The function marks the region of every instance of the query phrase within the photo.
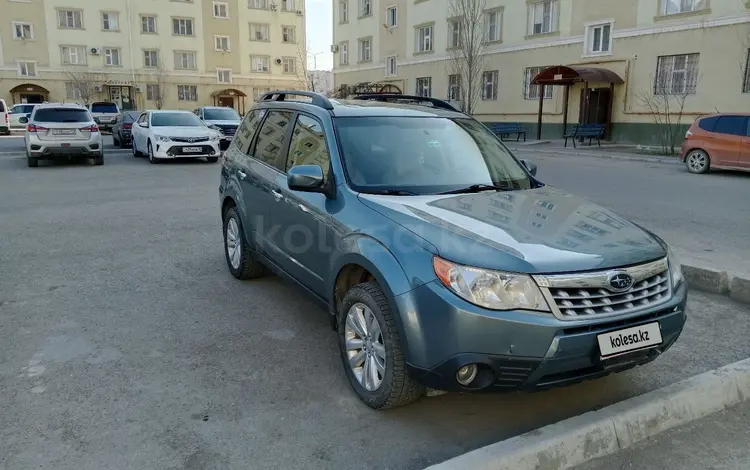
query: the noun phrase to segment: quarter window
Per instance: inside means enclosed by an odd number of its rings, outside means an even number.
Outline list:
[[[323,170],[324,178],[327,179],[330,165],[330,158],[321,124],[316,120],[300,114],[295,125],[291,140],[285,168],[287,172],[293,167],[301,165],[319,165]]]
[[[284,111],[269,111],[256,141],[253,157],[271,166],[276,166],[281,153],[288,126],[292,118],[292,113]]]

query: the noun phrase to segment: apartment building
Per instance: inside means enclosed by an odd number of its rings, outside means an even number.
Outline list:
[[[118,103],[122,109],[144,109],[153,108],[192,109],[204,105],[230,106],[242,113],[257,95],[271,89],[304,88],[305,35],[305,0],[0,0],[0,96],[10,103],[54,101],[85,101],[110,100]]]
[[[473,115],[485,122],[521,122],[536,136],[541,108],[541,133],[544,138],[558,138],[576,122],[607,124],[607,137],[617,141],[656,144],[655,126],[662,112],[653,112],[653,104],[667,103],[672,122],[682,108],[684,125],[704,113],[747,111],[750,107],[750,73],[747,65],[750,46],[750,0],[334,0],[333,25],[334,79],[336,87],[367,82],[394,84],[407,93],[461,101],[461,75],[455,72],[461,35],[453,4],[485,1],[480,22],[484,39],[480,50],[484,65]],[[545,83],[543,93],[538,83]]]

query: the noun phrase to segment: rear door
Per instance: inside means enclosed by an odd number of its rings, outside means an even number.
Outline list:
[[[63,107],[59,108],[46,107],[37,110],[34,114],[34,124],[38,138],[43,141],[52,141],[67,142],[84,140],[88,140],[91,135],[91,114],[84,108]]]
[[[742,141],[746,137],[748,122],[747,116],[731,115],[721,115],[716,121],[713,132],[706,136],[708,150],[713,162],[721,166],[737,167],[739,164]]]

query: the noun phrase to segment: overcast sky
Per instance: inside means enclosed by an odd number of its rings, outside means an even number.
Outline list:
[[[312,69],[316,64],[318,70],[331,70],[333,63],[333,57],[330,51],[330,47],[332,39],[332,6],[333,2],[330,0],[306,0],[306,25],[309,59],[309,68]],[[313,59],[313,53],[318,53],[315,59]]]

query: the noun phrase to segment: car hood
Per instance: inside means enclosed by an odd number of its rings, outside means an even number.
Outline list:
[[[529,190],[500,192],[487,191],[473,194],[414,196],[386,196],[360,193],[359,198],[364,204],[418,235],[433,245],[440,256],[461,264],[525,273],[555,273],[603,269],[628,265],[654,260],[667,254],[665,243],[652,233],[604,208],[581,198],[549,186]]]
[[[204,137],[217,134],[217,132],[204,126],[189,126],[191,127],[183,126],[165,126],[161,127],[153,127],[153,134],[174,137]]]

